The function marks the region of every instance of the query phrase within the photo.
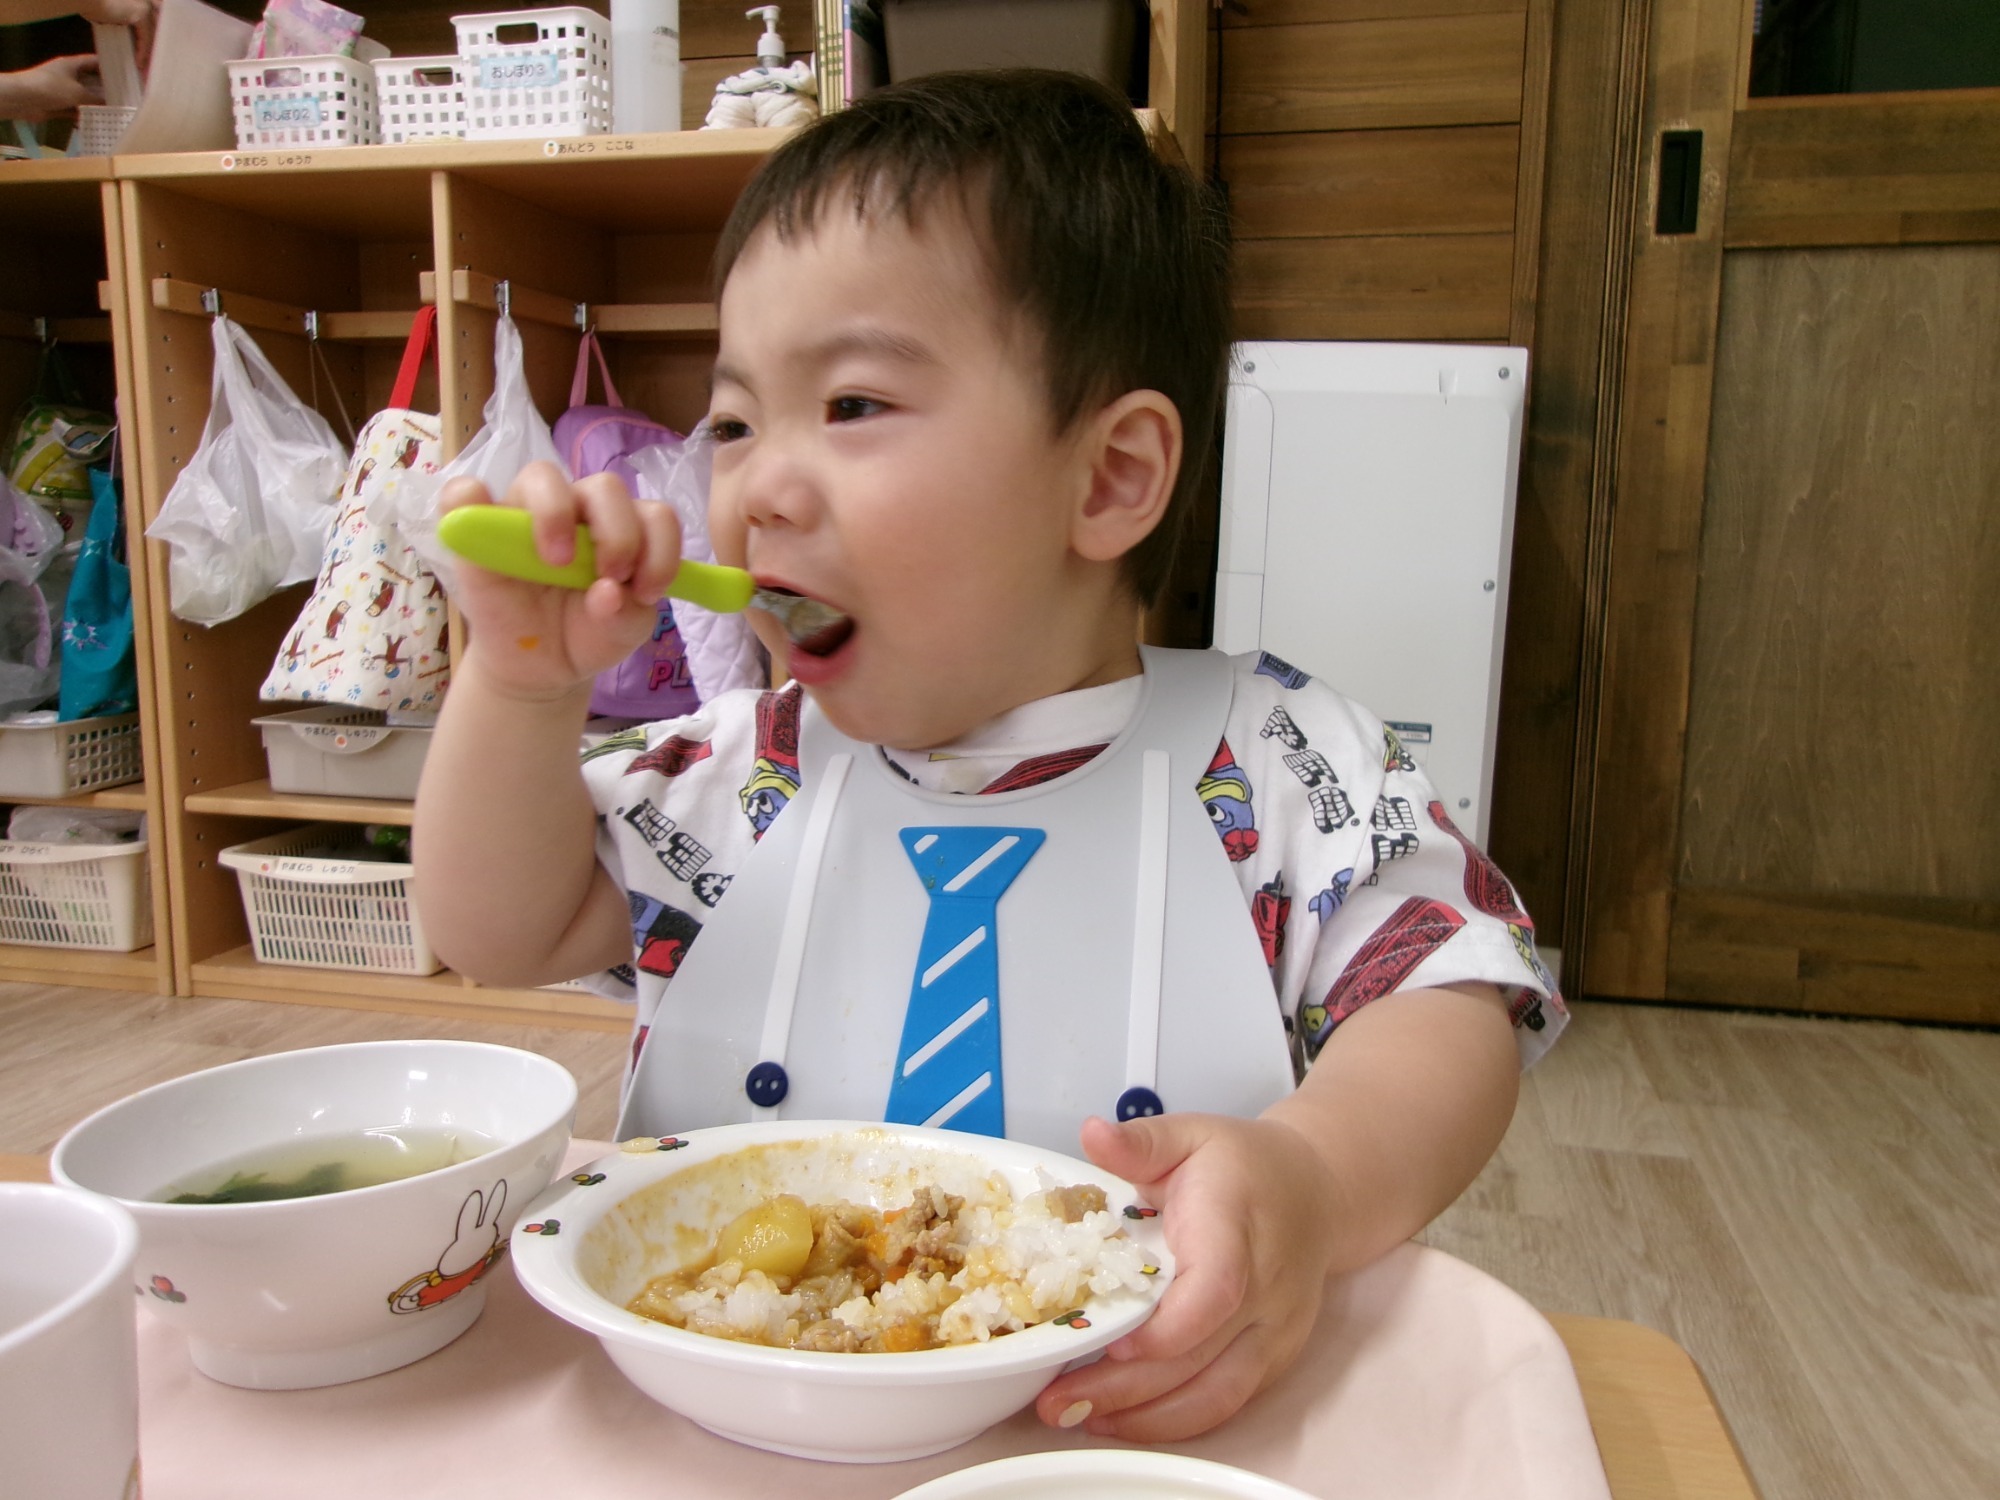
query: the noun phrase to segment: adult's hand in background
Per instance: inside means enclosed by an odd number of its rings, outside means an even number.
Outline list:
[[[95,54],[83,54],[54,58],[29,69],[0,75],[0,118],[35,123],[72,116],[79,105],[103,102],[103,93]]]

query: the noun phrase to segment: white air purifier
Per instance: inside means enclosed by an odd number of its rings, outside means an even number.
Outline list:
[[[1226,413],[1214,642],[1223,651],[1268,650],[1352,697],[1388,722],[1433,782],[1458,826],[1483,846],[1488,832],[1528,354],[1521,348],[1408,344],[1262,342],[1237,344]]]

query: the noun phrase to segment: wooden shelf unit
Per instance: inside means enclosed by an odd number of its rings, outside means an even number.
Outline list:
[[[357,422],[387,404],[407,315],[431,297],[439,300],[439,368],[418,387],[416,406],[446,412],[446,453],[455,453],[477,430],[492,386],[493,282],[510,283],[537,402],[551,418],[566,401],[578,330],[568,312],[576,304],[617,307],[633,338],[605,328],[624,398],[682,429],[701,416],[715,337],[705,278],[715,238],[737,194],[777,138],[770,132],[574,141],[553,152],[537,142],[351,149],[268,158],[228,153],[122,159],[114,165],[127,261],[123,292],[133,329],[142,499],[149,521],[194,450],[207,411],[212,362],[203,290],[245,310],[259,345],[292,386],[338,425],[338,406]],[[486,990],[448,972],[426,978],[257,964],[232,872],[218,861],[219,850],[298,822],[409,823],[409,802],[273,793],[256,728],[257,691],[306,593],[303,584],[212,630],[178,621],[166,610],[168,555],[149,542],[146,563],[159,595],[153,661],[174,973],[177,992],[601,1026],[625,1025],[626,1010],[578,990]],[[319,313],[326,373],[315,374],[303,312]],[[522,315],[524,301],[550,312],[540,322]]]
[[[599,330],[624,401],[683,431],[702,416],[717,334],[708,273],[718,233],[743,186],[786,131],[748,130],[505,142],[435,142],[322,150],[175,154],[0,165],[0,223],[58,224],[73,241],[68,284],[19,305],[0,294],[0,347],[39,319],[109,316],[127,476],[128,533],[137,542],[198,445],[209,408],[212,361],[207,290],[241,320],[287,382],[341,430],[340,409],[357,425],[387,403],[409,314],[436,299],[439,355],[414,404],[443,413],[447,456],[477,432],[493,383],[494,283],[508,282],[537,405],[551,420],[567,401],[581,319]],[[171,615],[167,550],[150,540],[132,549],[147,772],[143,786],[99,795],[86,806],[142,806],[150,815],[157,944],[131,957],[0,946],[0,977],[90,983],[176,993],[624,1029],[628,1010],[577,989],[491,990],[447,971],[427,978],[259,964],[253,956],[235,875],[217,859],[220,850],[301,822],[409,823],[409,802],[274,794],[257,729],[258,689],[308,590],[302,584],[211,630]],[[1153,0],[1150,101],[1140,118],[1157,143],[1199,167],[1203,149],[1205,10],[1187,0]],[[25,380],[0,348],[0,397]],[[306,312],[319,314],[319,365],[304,327]]]
[[[146,782],[142,781],[94,791],[89,791],[62,796],[0,795],[0,806],[35,805],[146,812],[150,807],[150,796]]]
[[[525,990],[479,987],[448,971],[425,977],[275,965],[258,962],[248,944],[216,953],[194,965],[192,994],[217,998],[236,998],[459,1017],[516,1023],[554,1024],[623,1033],[632,1025],[630,1009],[581,991],[565,989]]]
[[[188,795],[183,804],[188,813],[283,819],[293,821],[409,825],[413,819],[413,803],[403,800],[275,792],[266,778]]]
[[[23,983],[99,987],[169,994],[172,988],[160,986],[159,977],[165,962],[162,945],[156,944],[128,953],[23,944],[0,944],[0,980]]]

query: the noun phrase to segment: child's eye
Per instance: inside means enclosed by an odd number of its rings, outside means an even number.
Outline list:
[[[737,441],[750,435],[750,429],[746,423],[732,418],[721,417],[710,419],[702,424],[702,431],[717,444],[725,444]]]
[[[830,420],[837,423],[851,422],[877,414],[887,409],[884,403],[869,398],[857,396],[841,396],[828,401],[828,412]]]

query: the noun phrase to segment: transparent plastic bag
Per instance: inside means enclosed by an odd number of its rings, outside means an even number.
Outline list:
[[[0,477],[0,581],[27,584],[39,579],[65,546],[65,534],[59,522],[33,497],[21,491],[4,477]]]
[[[35,584],[19,584],[9,580],[0,582],[0,717],[34,709],[53,698],[59,687],[59,660],[53,650],[53,636],[47,602]]]
[[[22,805],[13,809],[8,821],[6,838],[18,842],[56,844],[113,845],[145,838],[146,814],[134,811]]]
[[[0,716],[35,709],[53,696],[59,688],[60,659],[54,648],[53,617],[60,616],[73,558],[66,550],[61,525],[33,498],[0,477]]]
[[[185,620],[211,626],[236,617],[282,588],[317,576],[346,463],[347,451],[318,413],[297,398],[248,334],[224,315],[213,323],[214,366],[211,407],[199,446],[175,481],[146,535],[169,546],[170,601],[173,614]]]
[[[399,528],[413,549],[450,589],[455,580],[454,555],[437,540],[438,498],[445,484],[464,475],[481,479],[497,501],[522,469],[536,461],[546,461],[568,474],[552,438],[550,426],[540,417],[528,385],[519,330],[508,315],[497,319],[494,351],[495,389],[483,408],[484,426],[456,457],[439,469],[427,485],[408,482],[380,492],[369,508],[370,519],[382,526]]]
[[[647,447],[630,455],[640,497],[669,503],[680,520],[683,558],[706,562],[716,561],[706,522],[714,443],[699,426],[684,442]],[[737,687],[766,685],[769,667],[763,650],[743,614],[717,614],[685,601],[673,601],[672,608],[696,694],[702,703]]]

